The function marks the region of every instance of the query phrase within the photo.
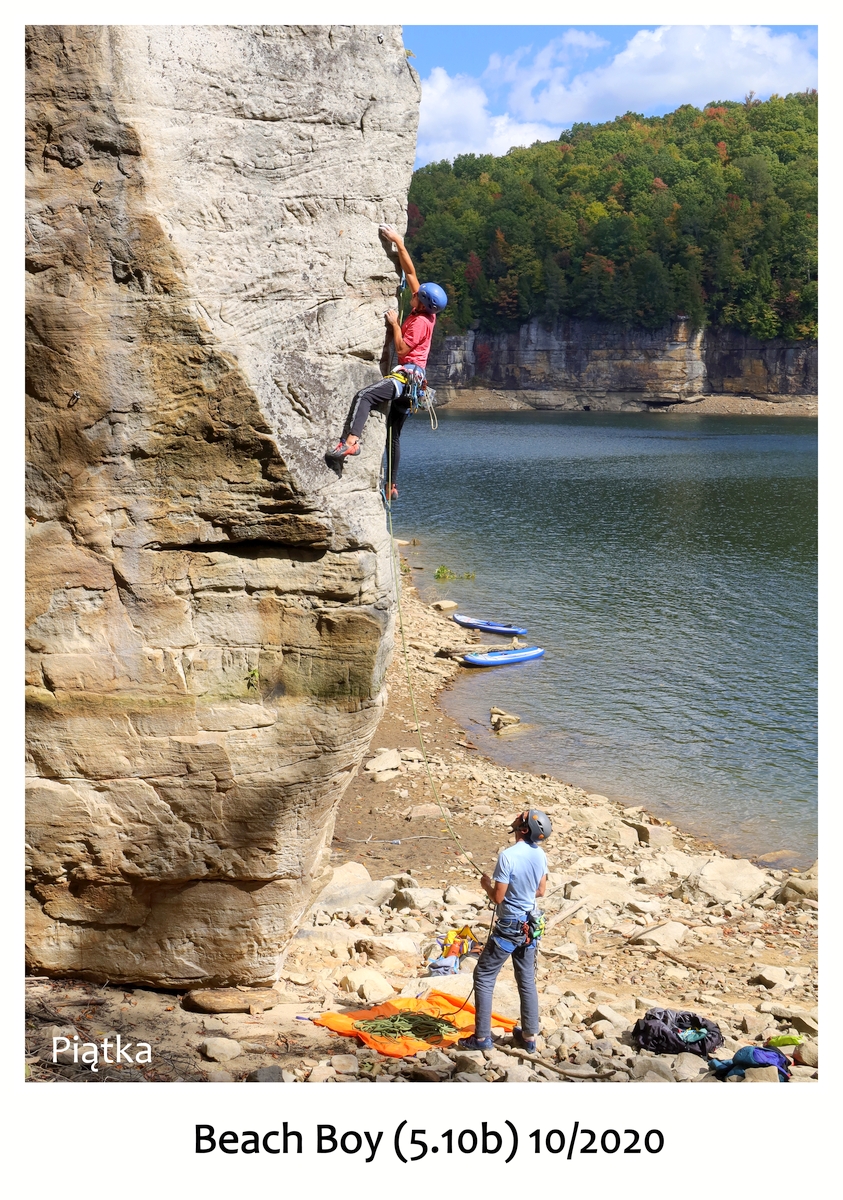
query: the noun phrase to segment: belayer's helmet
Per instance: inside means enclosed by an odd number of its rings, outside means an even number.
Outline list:
[[[418,290],[417,295],[420,302],[427,311],[433,314],[439,313],[447,306],[448,300],[447,294],[441,286],[435,283],[428,282],[421,285]]]
[[[548,838],[552,832],[552,825],[548,816],[543,811],[530,809],[524,814],[520,814],[513,824],[513,828],[527,831],[529,840],[535,845]]]

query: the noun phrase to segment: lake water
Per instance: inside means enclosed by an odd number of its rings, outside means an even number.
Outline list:
[[[442,702],[482,750],[509,765],[551,774],[616,799],[639,805],[733,852],[756,854],[788,849],[794,862],[812,861],[816,853],[816,421],[808,419],[514,412],[491,415],[442,411],[435,434],[421,415],[407,424],[402,442],[401,499],[394,507],[395,536],[421,540],[406,551],[424,599],[452,598],[470,615],[527,625],[529,642],[546,648],[544,658],[524,665],[463,672]],[[487,727],[492,704],[519,714],[524,724],[511,734],[494,736]],[[440,563],[475,579],[435,583],[432,574]]]

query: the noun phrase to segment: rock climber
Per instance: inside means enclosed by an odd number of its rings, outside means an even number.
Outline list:
[[[400,265],[412,295],[411,311],[403,323],[399,323],[398,313],[392,308],[384,315],[391,329],[398,365],[387,377],[361,390],[355,395],[345,435],[325,456],[330,461],[339,462],[360,453],[360,441],[365,424],[373,407],[387,411],[387,445],[389,457],[387,488],[389,501],[398,497],[396,482],[400,457],[400,434],[413,403],[413,398],[424,385],[426,365],[437,314],[447,306],[447,296],[443,288],[432,282],[419,284],[412,260],[398,231],[391,225],[381,225],[378,230],[384,239],[395,244]]]
[[[495,920],[473,975],[476,1014],[474,1035],[458,1042],[460,1049],[483,1050],[493,1048],[491,1033],[492,999],[496,978],[511,954],[520,999],[521,1024],[513,1029],[513,1042],[529,1053],[535,1053],[539,1024],[539,1007],[536,983],[536,969],[538,942],[543,926],[543,918],[535,909],[535,900],[545,895],[547,880],[547,859],[541,844],[551,835],[552,827],[549,817],[539,810],[531,809],[518,814],[510,827],[516,838],[515,844],[500,853],[492,877],[482,874],[480,882],[486,894],[496,906]]]

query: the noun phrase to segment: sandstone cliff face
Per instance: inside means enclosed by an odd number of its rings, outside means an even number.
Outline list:
[[[455,389],[498,389],[517,392],[519,399],[536,408],[633,410],[694,401],[713,394],[750,396],[773,401],[817,395],[817,344],[758,340],[726,330],[695,331],[679,319],[662,330],[626,329],[603,322],[560,321],[550,329],[533,320],[514,334],[487,335],[471,331],[462,337],[446,337],[431,357],[429,375],[446,400]]]
[[[29,35],[27,268],[29,272],[28,731],[29,955],[37,971],[168,985],[260,982],[274,977],[278,955],[323,879],[335,808],[383,711],[383,675],[391,648],[393,588],[383,508],[376,487],[384,426],[374,415],[365,453],[339,475],[322,458],[357,388],[374,379],[384,342],[383,312],[398,279],[376,231],[378,221],[402,222],[414,154],[419,88],[405,58],[399,27],[123,27],[34,27]]]

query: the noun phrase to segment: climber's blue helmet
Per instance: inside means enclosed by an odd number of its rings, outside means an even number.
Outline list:
[[[429,282],[421,285],[416,293],[419,303],[429,312],[435,315],[443,310],[447,306],[448,298],[443,288],[439,284]]]

